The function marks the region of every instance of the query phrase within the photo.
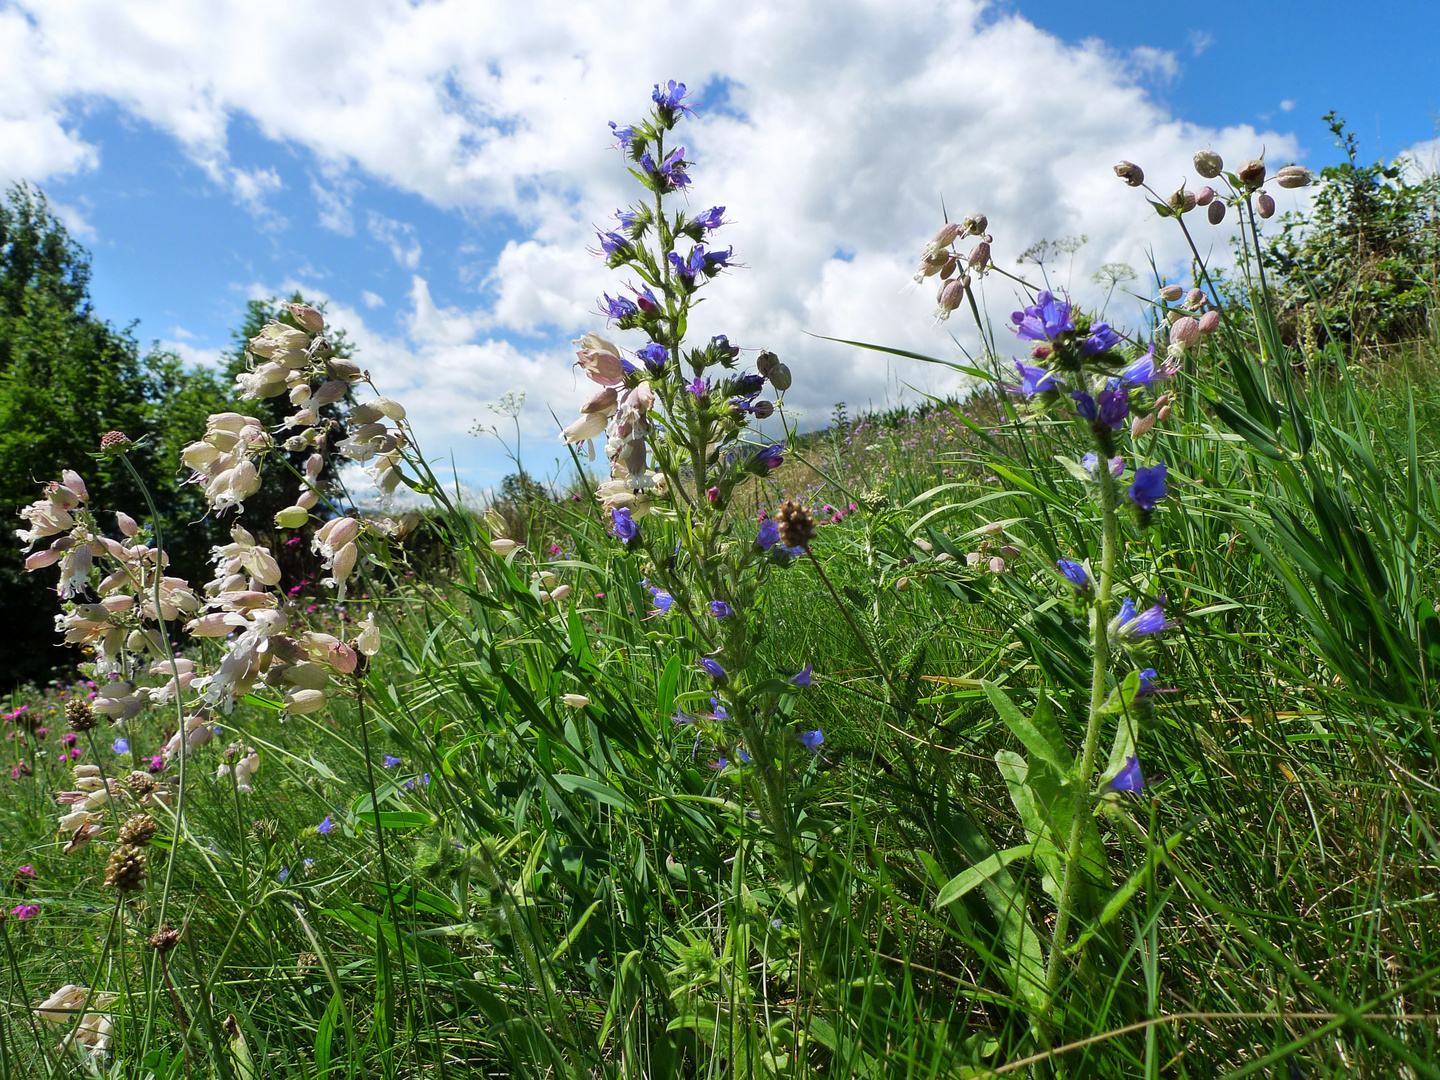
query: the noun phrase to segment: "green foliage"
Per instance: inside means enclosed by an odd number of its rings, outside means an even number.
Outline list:
[[[1333,339],[1344,345],[1372,348],[1425,336],[1440,287],[1440,176],[1422,173],[1416,161],[1358,164],[1359,141],[1332,111],[1323,117],[1347,160],[1325,168],[1310,213],[1284,215],[1279,233],[1264,250],[1264,264],[1277,275],[1276,306],[1288,339],[1301,342],[1309,355]]]
[[[181,483],[180,448],[202,429],[206,415],[225,407],[229,393],[211,371],[186,369],[176,355],[156,350],[143,354],[132,334],[94,316],[89,301],[90,258],[68,235],[40,193],[22,185],[10,190],[0,208],[0,504],[7,516],[37,497],[38,485],[67,467],[82,472],[103,505],[137,507],[142,496],[124,471],[91,460],[103,433],[116,429],[143,443],[132,459],[167,511],[167,531],[176,541],[169,551],[177,574],[199,576],[217,532],[213,527],[180,528],[205,518],[204,499]],[[27,681],[44,681],[76,659],[56,647],[46,631],[58,609],[53,593],[21,568],[22,556],[12,543],[0,550],[0,605],[16,632],[0,635],[0,687],[8,689]]]

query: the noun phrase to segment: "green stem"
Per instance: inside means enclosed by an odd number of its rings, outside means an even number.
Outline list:
[[[1090,608],[1093,661],[1090,709],[1085,739],[1076,782],[1076,803],[1066,850],[1065,865],[1047,970],[1042,1025],[1048,1028],[1064,967],[1065,944],[1082,875],[1080,860],[1084,826],[1093,808],[1095,798],[1091,788],[1108,687],[1109,653],[1108,624],[1118,545],[1117,484],[1111,473],[1104,447],[1097,446],[1098,492],[1103,531],[1100,575],[1096,594]]]
[[[174,820],[175,826],[155,926],[164,925],[182,833],[181,827],[185,805],[187,752],[183,695],[177,663],[163,619],[161,604],[160,582],[163,575],[163,537],[160,515],[147,485],[126,454],[120,453],[119,457],[142,493],[150,518],[155,556],[153,584],[153,599],[159,638],[170,666],[175,685],[174,699],[177,717],[180,761]],[[148,1049],[155,1018],[158,995],[154,990],[156,962],[152,960],[146,979],[148,1005],[146,1024],[139,1052],[142,1057]]]

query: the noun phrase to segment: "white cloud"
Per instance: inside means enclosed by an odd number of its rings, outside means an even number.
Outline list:
[[[364,290],[362,293],[362,300],[367,307],[372,309],[385,306],[385,301],[383,297],[369,290]]]
[[[311,190],[322,225],[352,233],[357,176],[479,220],[502,213],[519,231],[481,276],[472,306],[438,308],[424,279],[413,277],[406,337],[391,339],[365,329],[358,310],[331,306],[396,396],[412,391],[437,426],[429,450],[442,453],[490,399],[511,388],[528,390],[526,430],[553,429],[545,404],[563,415],[577,397],[562,341],[600,324],[594,298],[623,284],[585,251],[593,227],[636,193],[604,124],[641,115],[654,79],[729,80],[729,106],[688,123],[679,134],[697,162],[691,206],[727,205],[725,238],[746,266],[715,282],[691,323],[695,335],[723,332],[747,348],[775,348],[796,372],[791,403],[818,421],[836,400],[881,402],[898,379],[942,391],[955,385],[943,371],[878,358],[817,340],[808,333],[879,340],[918,351],[955,356],[951,332],[973,346],[977,337],[962,319],[934,326],[930,289],[902,291],[918,251],[942,215],[984,208],[1004,267],[1036,239],[1088,234],[1067,284],[1082,302],[1100,296],[1089,275],[1105,261],[1181,268],[1188,253],[1181,235],[1110,173],[1115,159],[1139,161],[1162,193],[1194,174],[1189,155],[1209,145],[1234,162],[1267,147],[1272,161],[1296,157],[1294,138],[1241,125],[1215,130],[1172,117],[1143,85],[1175,76],[1175,53],[1144,47],[1121,59],[1101,41],[1069,45],[980,0],[804,0],[764,6],[693,0],[682,11],[663,1],[510,4],[495,0],[314,0],[256,0],[201,6],[182,0],[12,0],[0,12],[0,169],[41,180],[98,164],[77,125],[88,104],[102,99],[172,135],[192,158],[257,214],[269,213],[283,179],[272,170],[231,162],[230,124],[242,116],[264,137],[307,152],[315,162]],[[422,233],[374,212],[366,225],[407,271],[419,269]],[[992,277],[984,299],[1000,322],[1013,305],[1016,289]],[[1201,242],[1227,258],[1230,223],[1215,231],[1200,222]],[[613,48],[617,23],[648,28]],[[1192,33],[1195,55],[1209,42]]]
[[[413,270],[418,267],[422,252],[422,248],[413,225],[396,221],[372,210],[368,216],[368,226],[371,236],[385,244],[389,249],[393,258],[403,267]]]
[[[1214,42],[1214,36],[1205,30],[1191,29],[1188,34],[1187,39],[1193,55],[1197,57],[1203,54]]]
[[[1291,99],[1285,99],[1280,102],[1279,107],[1282,112],[1289,113],[1295,108],[1296,102]]]
[[[185,339],[194,336],[177,327],[173,332],[177,336],[173,339],[161,339],[158,346],[163,350],[177,354],[188,365],[217,369],[223,367],[229,358],[226,350],[218,348],[207,348],[197,347]]]

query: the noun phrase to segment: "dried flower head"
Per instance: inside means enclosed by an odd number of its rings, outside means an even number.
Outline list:
[[[811,512],[804,505],[788,500],[780,506],[776,516],[780,532],[780,540],[786,547],[808,549],[816,538],[816,522]]]
[[[166,925],[148,938],[148,944],[162,954],[168,953],[178,945],[180,937],[180,932]]]
[[[132,440],[122,432],[116,431],[110,431],[103,435],[100,441],[100,453],[107,455],[121,453],[129,449],[134,445]]]
[[[157,824],[154,818],[147,814],[134,814],[122,824],[116,837],[121,845],[145,846],[153,839],[157,831]]]
[[[138,801],[142,801],[154,793],[159,788],[159,783],[148,773],[140,771],[133,771],[125,782],[125,786]]]
[[[75,699],[67,703],[65,711],[67,721],[72,730],[78,732],[90,731],[98,725],[93,709],[88,701]]]
[[[137,891],[143,887],[145,881],[147,858],[141,847],[123,843],[112,851],[105,873],[104,882],[105,886],[115,888],[122,893]]]

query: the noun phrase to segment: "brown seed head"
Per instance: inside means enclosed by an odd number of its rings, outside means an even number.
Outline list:
[[[137,891],[143,887],[145,880],[147,858],[142,848],[123,843],[112,851],[105,873],[104,882],[105,886],[114,888],[123,893]]]
[[[157,824],[152,816],[143,813],[130,816],[121,826],[117,836],[120,844],[142,846],[147,845],[155,836],[157,829]]]
[[[72,730],[78,732],[83,732],[91,730],[96,727],[98,722],[91,706],[87,700],[75,699],[67,703],[65,711],[66,718]]]
[[[148,939],[148,944],[162,954],[167,953],[178,945],[180,937],[180,932],[166,925]]]
[[[811,512],[804,505],[788,499],[778,510],[777,517],[781,542],[788,547],[808,549],[816,538],[816,522]]]
[[[142,801],[157,790],[159,786],[158,782],[148,773],[136,770],[132,772],[126,781],[126,786],[135,798]]]

